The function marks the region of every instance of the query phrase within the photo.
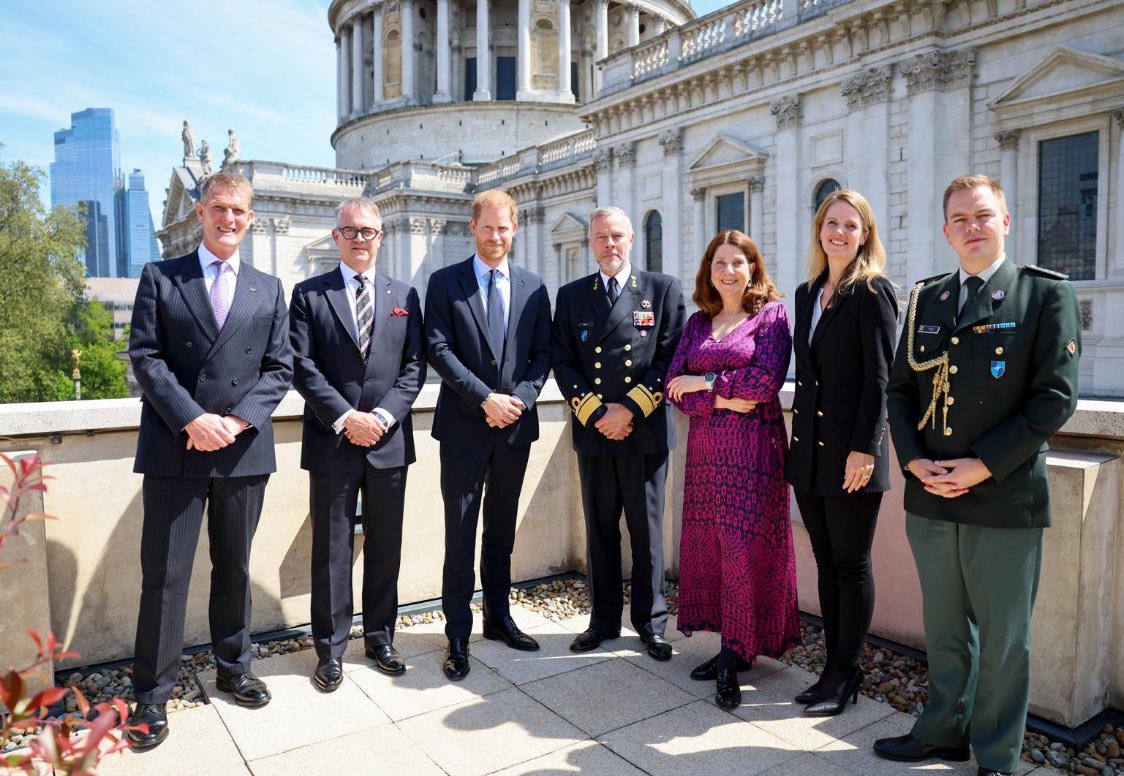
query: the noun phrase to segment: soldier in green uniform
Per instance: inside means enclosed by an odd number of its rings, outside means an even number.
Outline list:
[[[882,757],[909,762],[928,758],[968,761],[970,744],[982,776],[1012,773],[1019,759],[1028,705],[1030,620],[1041,566],[1043,528],[1051,521],[1045,454],[1048,440],[1074,412],[1077,400],[1080,318],[1074,288],[1061,274],[1033,266],[1018,266],[1003,251],[1011,219],[1000,184],[985,175],[956,178],[944,192],[945,237],[959,258],[959,271],[923,280],[914,287],[887,391],[887,408],[895,447],[906,476],[907,533],[920,577],[929,665],[929,702],[909,735],[878,740],[873,747]]]

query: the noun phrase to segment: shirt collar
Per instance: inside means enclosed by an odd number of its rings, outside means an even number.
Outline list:
[[[221,259],[212,253],[205,245],[201,243],[197,251],[202,269],[206,272],[212,263]],[[225,260],[237,277],[240,267],[240,258],[238,250],[229,258]]]
[[[339,269],[343,278],[345,285],[352,283],[357,276],[362,276],[366,282],[373,283],[376,273],[376,267],[372,267],[366,271],[361,273],[357,272],[341,260],[339,265]]]
[[[1005,260],[1005,254],[1003,254],[984,269],[974,276],[980,278],[985,285],[997,271]],[[965,283],[968,278],[973,276],[964,271],[963,266],[959,270],[959,282],[961,286]]]
[[[598,271],[604,288],[608,288],[608,282],[611,277],[615,277],[619,288],[623,291],[631,274],[631,266],[630,262],[626,262],[620,271],[614,276],[607,275],[602,271]]]
[[[490,272],[493,268],[487,264],[476,254],[473,255],[473,266],[475,275],[479,279],[487,280]],[[510,279],[510,269],[507,257],[506,256],[496,268],[504,279]]]

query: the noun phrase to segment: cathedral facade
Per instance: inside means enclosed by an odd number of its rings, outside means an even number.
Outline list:
[[[804,278],[812,217],[819,200],[836,187],[858,188],[872,203],[888,250],[890,275],[905,297],[914,282],[957,266],[941,233],[943,188],[958,173],[985,172],[1002,181],[1013,218],[1007,257],[1068,273],[1077,287],[1083,319],[1082,395],[1124,396],[1124,8],[1115,0],[745,0],[700,18],[681,0],[477,0],[335,0],[328,21],[337,43],[337,127],[332,136],[338,168],[328,169],[249,159],[228,163],[253,181],[257,219],[242,252],[256,267],[280,276],[287,287],[338,262],[330,232],[338,199],[363,193],[379,201],[387,234],[379,258],[385,271],[424,290],[432,271],[472,255],[468,206],[475,191],[502,186],[520,205],[515,259],[542,275],[551,290],[594,269],[585,236],[591,209],[616,204],[631,214],[637,236],[633,263],[679,276],[689,291],[704,245],[718,229],[740,228],[759,242],[773,278],[788,298]],[[199,238],[191,211],[201,171],[194,159],[173,171],[160,234],[166,258],[193,249]]]

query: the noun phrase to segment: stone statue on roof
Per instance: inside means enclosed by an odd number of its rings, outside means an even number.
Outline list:
[[[239,141],[238,136],[233,128],[228,130],[228,134],[229,140],[228,145],[224,151],[224,155],[223,166],[225,167],[237,160],[239,152]]]
[[[183,143],[184,155],[185,159],[195,158],[195,150],[192,130],[188,121],[184,119],[181,137]]]
[[[212,172],[212,161],[209,146],[205,139],[201,141],[201,146],[199,150],[199,158],[201,163],[203,176],[210,175]]]

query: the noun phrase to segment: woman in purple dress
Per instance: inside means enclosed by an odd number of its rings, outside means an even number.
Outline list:
[[[786,312],[764,267],[759,249],[747,235],[732,229],[718,234],[709,244],[697,274],[693,300],[700,309],[688,321],[669,369],[667,398],[690,418],[685,470],[680,561],[678,629],[689,636],[694,631],[715,631],[721,633],[721,652],[692,671],[691,678],[716,680],[716,704],[731,709],[742,702],[737,671],[748,669],[757,655],[777,656],[798,641],[797,587],[787,485],[782,477],[788,443],[778,395],[789,365],[791,339]]]

